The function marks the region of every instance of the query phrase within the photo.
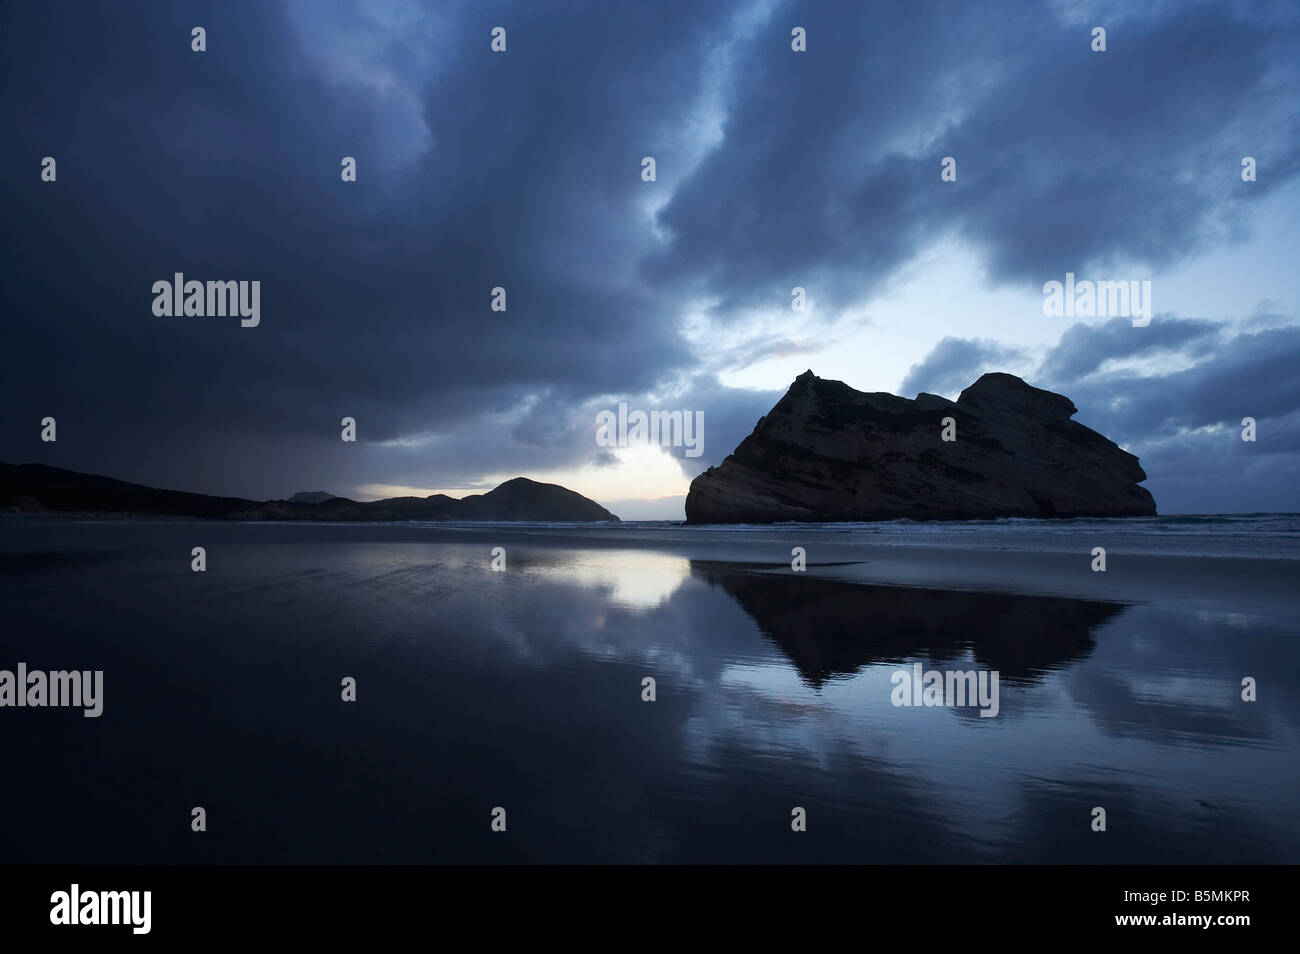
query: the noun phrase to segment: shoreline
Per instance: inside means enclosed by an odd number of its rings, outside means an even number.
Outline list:
[[[486,556],[494,545],[527,550],[635,550],[692,560],[738,564],[755,573],[791,573],[791,549],[805,548],[808,575],[862,584],[1072,597],[1108,602],[1168,604],[1186,609],[1296,619],[1300,614],[1295,592],[1300,575],[1300,556],[1283,540],[1271,552],[1240,554],[1141,552],[1142,536],[1116,540],[1102,527],[1078,531],[1077,549],[1067,534],[1028,530],[1003,531],[991,545],[976,536],[954,543],[952,534],[874,533],[799,525],[739,531],[725,527],[506,523],[452,524],[372,522],[282,521],[257,522],[83,517],[9,516],[0,545],[7,567],[16,568],[25,554],[78,550],[135,550],[140,545],[119,531],[144,524],[167,536],[170,530],[185,553],[196,543],[209,547],[346,543],[481,546]],[[1091,550],[1095,545],[1107,549],[1107,571],[1093,572]]]

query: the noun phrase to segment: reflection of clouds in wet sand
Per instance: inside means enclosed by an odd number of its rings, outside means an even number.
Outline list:
[[[1020,818],[1058,811],[1055,803],[1092,803],[1108,791],[1131,827],[1176,850],[1169,827],[1206,825],[1210,806],[1228,806],[1275,832],[1288,830],[1277,779],[1294,771],[1277,767],[1259,792],[1259,761],[1233,740],[1294,747],[1285,716],[1237,709],[1212,694],[1221,666],[1240,670],[1269,632],[1228,622],[1097,601],[865,585],[650,554],[596,551],[520,554],[499,588],[479,607],[509,632],[525,665],[572,672],[576,688],[594,677],[583,661],[628,670],[594,678],[626,680],[631,699],[643,674],[658,678],[660,702],[644,716],[664,747],[644,783],[661,785],[661,771],[711,802],[737,786],[794,788],[825,817],[887,819],[925,828],[932,839],[919,853],[929,860],[1059,860],[1053,846],[1017,847]],[[1003,674],[1001,711],[996,719],[979,719],[978,708],[893,706],[891,673],[915,661],[934,668],[997,669]],[[1122,858],[1148,857],[1136,841],[1123,847]],[[1184,754],[1192,743],[1207,753],[1193,763]],[[1235,858],[1240,846],[1222,840],[1221,849]],[[860,848],[870,851],[877,835],[866,834]],[[1082,847],[1071,845],[1060,857],[1079,856]]]
[[[564,656],[573,653],[611,663],[636,663],[695,688],[704,683],[694,671],[701,660],[708,662],[709,633],[700,632],[695,600],[679,598],[682,586],[690,581],[688,561],[669,555],[636,551],[554,551],[517,549],[510,551],[507,572],[490,575],[486,589],[465,587],[449,609],[453,616],[476,618],[481,629],[507,647],[518,661],[541,667],[564,664]],[[482,580],[481,568],[468,567],[466,573]]]
[[[652,610],[668,601],[690,575],[689,560],[669,554],[639,550],[619,550],[614,551],[577,551],[560,554],[547,554],[545,559],[526,558],[522,565],[527,571],[547,580],[570,583],[603,591],[611,604],[621,607]]]
[[[1300,701],[1291,678],[1277,679],[1277,673],[1295,674],[1300,653],[1292,630],[1269,619],[1239,614],[1176,613],[1157,607],[1137,607],[1099,649],[1094,664],[1071,672],[1062,684],[1075,704],[1108,735],[1117,739],[1136,738],[1171,746],[1293,748],[1300,729]],[[1270,694],[1251,704],[1241,701],[1241,678],[1249,674],[1270,684]]]
[[[1263,661],[1293,660],[1295,649],[1282,644],[1278,627],[1237,615],[1229,620],[1093,602],[829,584],[696,563],[697,574],[731,594],[794,668],[730,666],[720,678],[731,698],[690,722],[690,749],[697,760],[739,744],[776,761],[798,754],[825,768],[846,748],[918,786],[930,806],[982,850],[997,855],[1016,843],[1007,831],[1007,819],[1044,810],[1030,799],[1086,803],[1100,792],[1119,792],[1112,804],[1130,818],[1130,828],[1151,833],[1172,853],[1193,857],[1167,830],[1211,828],[1216,805],[1259,820],[1258,830],[1287,830],[1290,794],[1300,783],[1300,767],[1289,762],[1268,766],[1266,782],[1250,747],[1295,750],[1294,694],[1282,685],[1271,711],[1241,704],[1235,674]],[[889,673],[908,658],[942,659],[947,667],[1004,666],[1015,676],[1002,687],[1008,712],[982,725],[971,709],[897,709],[889,704]],[[1248,860],[1248,845],[1259,843],[1247,825],[1218,839],[1217,856]],[[1179,751],[1190,746],[1202,751],[1192,763]],[[1125,856],[1142,853],[1140,844],[1124,845]],[[1041,860],[1049,855],[1020,850],[1021,857]],[[1072,845],[1064,856],[1080,857],[1083,849]]]

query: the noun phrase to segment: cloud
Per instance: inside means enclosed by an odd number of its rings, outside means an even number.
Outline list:
[[[590,451],[568,420],[595,394],[644,391],[695,362],[674,328],[674,299],[627,280],[628,269],[655,239],[635,204],[640,197],[639,157],[661,139],[672,107],[700,95],[696,36],[712,31],[722,16],[683,2],[621,11],[617,31],[602,17],[574,17],[557,26],[548,12],[527,5],[493,14],[454,10],[452,35],[440,34],[436,57],[411,57],[408,27],[349,4],[320,5],[317,22],[274,5],[238,4],[191,8],[163,3],[134,9],[129,18],[88,3],[69,19],[6,6],[0,112],[13,137],[59,159],[56,185],[29,175],[29,151],[6,153],[2,199],[20,248],[0,261],[8,366],[0,392],[13,411],[0,426],[4,459],[37,459],[192,488],[233,492],[230,477],[255,496],[302,482],[444,484],[506,464],[509,472],[579,461]],[[150,312],[152,282],[180,270],[191,278],[261,280],[262,324],[248,331],[214,319],[158,319]],[[481,16],[508,14],[516,37],[507,54],[493,58]],[[21,421],[56,414],[67,438],[57,449],[41,447]],[[341,460],[336,422],[354,415],[366,451]],[[190,52],[189,29],[199,21],[208,29],[208,52]],[[345,184],[338,176],[342,155],[357,157],[358,182]],[[508,311],[490,311],[490,290],[507,287]],[[417,100],[424,128],[401,130]],[[361,461],[397,470],[359,474]],[[357,33],[355,63],[340,53]]]
[[[1101,324],[1075,324],[1064,332],[1058,344],[1048,352],[1037,373],[1044,378],[1063,384],[1079,379],[1097,370],[1111,359],[1131,359],[1162,354],[1179,353],[1199,358],[1213,348],[1223,324],[1201,319],[1185,319],[1163,314],[1141,331],[1149,333],[1136,334],[1130,318],[1113,318]]]
[[[738,63],[746,78],[727,103],[726,139],[676,192],[658,217],[675,241],[647,266],[655,278],[691,281],[723,317],[778,300],[794,283],[809,286],[832,311],[870,297],[923,248],[953,230],[982,249],[991,281],[1040,286],[1046,279],[1093,268],[1170,265],[1244,233],[1246,211],[1300,172],[1300,118],[1294,112],[1296,22],[1251,22],[1242,11],[1220,4],[1149,8],[1114,25],[1105,54],[1091,51],[1089,29],[1015,2],[962,7],[939,3],[845,5],[828,1],[784,8]],[[1250,154],[1266,154],[1273,179],[1266,189],[1241,188],[1239,161],[1248,143]],[[808,27],[809,53],[783,56],[787,20]],[[957,159],[957,182],[940,181],[940,158]]]
[[[927,392],[953,398],[986,372],[1005,371],[1025,360],[1025,354],[1021,349],[1001,345],[995,341],[984,339],[966,339],[949,336],[941,339],[924,359],[910,368],[900,388],[901,395],[915,397],[916,393]]]

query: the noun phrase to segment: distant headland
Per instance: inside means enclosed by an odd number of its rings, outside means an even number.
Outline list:
[[[31,513],[100,513],[185,517],[220,520],[348,521],[458,521],[619,522],[619,518],[590,499],[558,485],[538,482],[522,477],[506,481],[489,492],[457,499],[443,494],[403,497],[364,502],[320,492],[299,493],[286,500],[259,501],[159,489],[45,465],[32,463],[20,465],[0,464],[0,512]]]

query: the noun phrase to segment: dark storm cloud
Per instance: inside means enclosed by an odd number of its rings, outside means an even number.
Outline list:
[[[1099,369],[1106,361],[1175,352],[1200,356],[1213,347],[1222,326],[1207,320],[1181,319],[1171,315],[1161,315],[1144,334],[1134,335],[1130,318],[1116,318],[1099,325],[1075,324],[1065,331],[1059,342],[1046,356],[1038,373],[1060,384],[1065,384]]]
[[[942,339],[922,361],[912,366],[899,388],[903,396],[915,397],[917,393],[924,392],[951,396],[973,383],[984,372],[1005,371],[1009,364],[1023,360],[1023,353],[1020,349],[1002,346],[995,341],[957,338],[949,336]]]
[[[86,3],[57,18],[35,6],[6,6],[4,117],[16,149],[4,150],[5,203],[10,215],[3,274],[6,345],[4,457],[29,460],[43,450],[30,423],[49,413],[60,419],[66,465],[149,476],[157,468],[187,486],[215,484],[202,474],[233,470],[296,473],[309,447],[330,476],[357,477],[336,462],[339,418],[354,415],[364,442],[473,432],[475,451],[447,460],[427,455],[416,471],[481,473],[496,464],[488,445],[518,437],[534,451],[505,469],[553,465],[574,459],[574,446],[553,446],[557,420],[593,393],[642,390],[694,362],[674,331],[671,300],[624,278],[651,238],[635,212],[641,154],[669,142],[671,106],[697,95],[699,38],[716,29],[716,16],[685,2],[578,17],[553,25],[542,8],[462,9],[438,40],[436,74],[420,95],[429,137],[416,128],[393,137],[394,102],[364,83],[329,75],[306,52],[282,7],[258,4],[182,7],[168,3],[120,11]],[[153,318],[151,284],[180,270],[192,279],[261,280],[263,323],[250,331],[219,319]],[[533,434],[499,418],[540,395],[555,409],[536,418],[550,429]],[[514,39],[506,56],[492,58],[488,30],[508,22]],[[41,183],[34,173],[43,154],[59,160],[57,184]],[[359,159],[358,183],[338,179],[343,155]],[[490,289],[507,288],[508,312],[489,311]],[[208,52],[190,52],[190,28],[207,29]],[[336,8],[311,6],[306,14],[329,19]],[[428,152],[400,161],[426,138]]]
[[[1090,50],[1088,25],[1065,26],[1036,4],[846,4],[829,0],[780,8],[772,29],[745,50],[725,131],[727,141],[675,195],[660,219],[677,240],[654,265],[655,275],[693,278],[698,294],[717,299],[720,314],[788,299],[792,285],[803,285],[833,309],[868,296],[934,237],[952,230],[982,248],[993,281],[1041,282],[1093,267],[1174,262],[1240,228],[1241,205],[1266,197],[1300,170],[1300,119],[1293,109],[1294,81],[1281,85],[1269,70],[1296,50],[1296,23],[1280,30],[1241,21],[1226,6],[1206,4],[1160,10],[1154,23],[1131,17],[1111,23],[1107,53]],[[1241,183],[1239,160],[1246,154],[1267,158],[1271,181],[1265,190]],[[808,26],[809,52],[803,56],[777,56],[793,21]],[[957,182],[940,181],[940,160],[947,155],[957,159]]]
[[[1292,64],[1297,25],[1272,7],[1249,8],[1250,22],[1220,4],[1159,8],[1114,20],[1106,55],[1088,51],[1088,30],[1034,4],[776,4],[766,21],[749,6],[678,1],[651,4],[139,3],[129,5],[8,3],[0,11],[0,205],[4,210],[0,311],[4,332],[0,459],[41,461],[174,487],[261,496],[372,483],[454,488],[499,475],[583,465],[595,455],[592,412],[616,399],[706,411],[706,455],[681,462],[689,471],[724,458],[780,394],[727,388],[679,331],[682,308],[703,298],[723,325],[753,306],[789,308],[791,286],[804,284],[823,315],[868,295],[937,238],[952,232],[975,244],[995,280],[1040,283],[1065,271],[1128,260],[1160,265],[1242,232],[1245,202],[1264,199],[1298,171]],[[195,280],[260,280],[263,322],[253,330],[226,319],[153,317],[151,284],[178,271]],[[778,334],[743,342],[727,358],[735,368],[806,347]],[[1267,174],[1242,191],[1237,162],[1254,154]],[[37,423],[46,414],[59,419],[59,444],[41,445]],[[1083,374],[1094,358],[1059,356],[1060,374]],[[792,24],[808,27],[809,53],[789,53]],[[361,443],[342,445],[338,420],[355,416]],[[508,27],[508,53],[489,52],[489,29]],[[958,182],[939,182],[939,158],[958,157]],[[58,159],[57,184],[39,181],[40,157]],[[722,139],[708,138],[709,102],[719,103]],[[341,157],[357,157],[358,182],[339,181]],[[206,27],[208,52],[190,52],[190,27]],[[659,182],[641,182],[641,156],[657,158]],[[490,289],[507,288],[508,312],[489,311]]]

